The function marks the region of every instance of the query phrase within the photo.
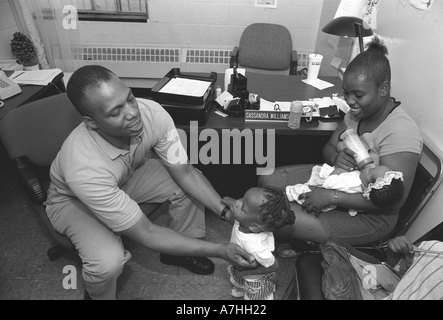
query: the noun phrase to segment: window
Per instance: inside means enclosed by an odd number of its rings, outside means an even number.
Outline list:
[[[79,21],[106,21],[129,22],[147,22],[148,18],[148,0],[77,0],[76,4],[78,11]]]

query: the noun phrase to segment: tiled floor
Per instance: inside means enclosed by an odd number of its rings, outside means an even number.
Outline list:
[[[81,275],[81,263],[75,253],[67,253],[58,259],[51,262],[45,253],[54,243],[44,225],[35,212],[21,185],[19,184],[12,166],[9,161],[0,161],[0,300],[83,300],[84,285]],[[240,300],[230,296],[231,287],[226,270],[228,263],[221,259],[212,259],[216,266],[214,274],[207,276],[196,275],[184,269],[172,266],[167,266],[160,263],[158,253],[140,246],[130,241],[125,241],[127,249],[132,253],[133,257],[128,263],[119,279],[117,298],[124,300],[132,299],[151,300]],[[215,215],[207,214],[207,240],[215,242],[228,242],[231,228],[229,224],[221,222]],[[283,297],[293,274],[295,260],[278,258],[281,266],[278,272],[277,289],[277,297]],[[76,289],[64,289],[63,282],[68,275],[77,277],[77,281],[64,281],[69,285],[76,285]],[[67,266],[76,267],[76,272],[63,269]],[[165,216],[159,216],[156,222],[162,224]]]

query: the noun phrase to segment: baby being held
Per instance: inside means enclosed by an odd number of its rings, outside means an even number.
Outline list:
[[[311,187],[318,187],[350,193],[362,193],[365,198],[374,204],[379,207],[388,207],[393,205],[402,199],[404,190],[402,172],[392,171],[389,167],[381,165],[378,166],[373,163],[369,163],[360,170],[348,171],[324,164],[321,166],[314,166],[309,180],[304,184],[291,185],[286,187],[286,191],[289,201],[302,204],[304,200],[300,195],[311,191]],[[322,212],[326,212],[335,208],[334,206],[322,209]],[[357,210],[349,210],[350,215],[355,215]]]

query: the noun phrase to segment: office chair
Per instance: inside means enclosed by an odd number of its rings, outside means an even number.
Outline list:
[[[293,43],[292,38],[288,29],[282,25],[266,23],[255,23],[246,27],[241,36],[239,44],[231,51],[230,64],[231,69],[235,66],[244,68],[248,68],[252,71],[266,73],[285,73],[291,75],[296,75],[298,62],[297,51],[292,49]]]
[[[67,136],[82,120],[80,115],[70,101],[65,92],[28,103],[12,110],[0,121],[0,137],[10,159],[14,160],[15,166],[28,194],[38,214],[50,232],[57,244],[46,251],[50,261],[57,259],[64,250],[75,250],[74,246],[67,237],[55,231],[47,216],[44,205],[47,195],[46,191],[49,184],[49,168]],[[153,213],[161,204],[143,204],[142,209],[145,214]]]

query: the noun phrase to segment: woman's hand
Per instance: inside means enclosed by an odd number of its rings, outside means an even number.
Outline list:
[[[309,187],[314,189],[310,192],[304,193],[299,196],[299,200],[304,200],[301,206],[309,213],[314,213],[317,217],[323,209],[327,207],[333,203],[333,190],[327,190],[323,188],[319,187],[315,188],[316,187]]]
[[[355,153],[350,149],[349,148],[345,148],[337,154],[333,164],[336,168],[340,168],[345,170],[348,171],[353,171],[354,169],[358,169],[358,167],[354,157]]]

